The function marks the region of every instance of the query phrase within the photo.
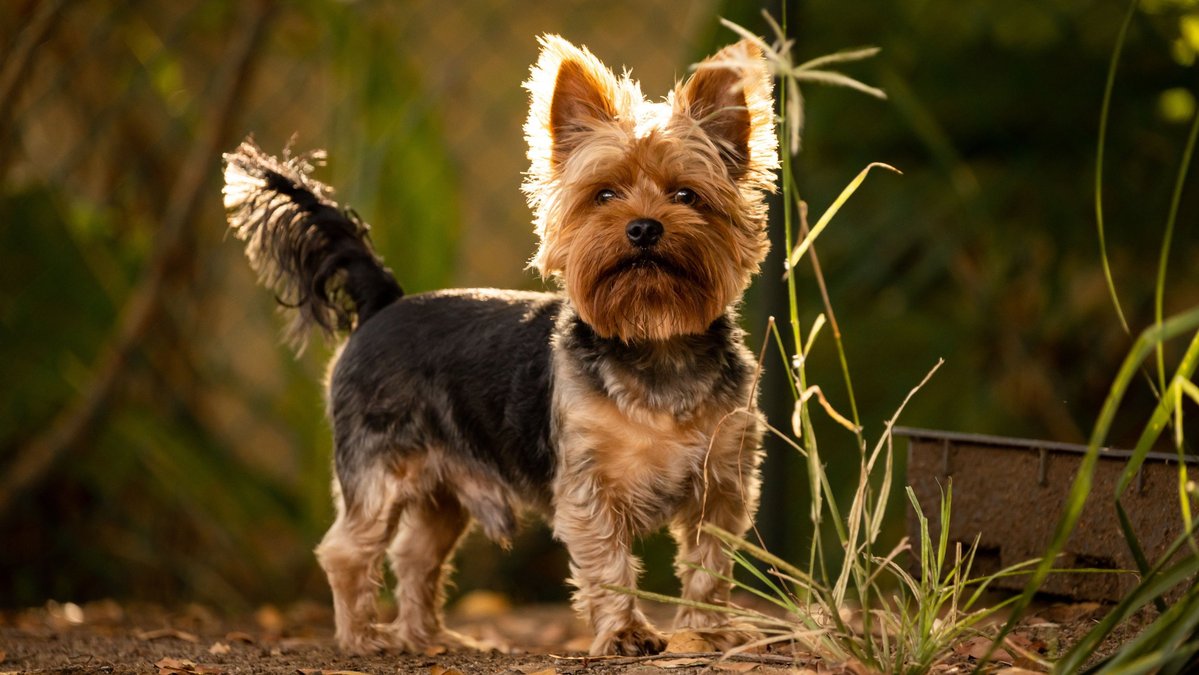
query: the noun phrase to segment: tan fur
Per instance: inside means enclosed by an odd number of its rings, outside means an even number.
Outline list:
[[[633,597],[612,588],[634,589],[642,567],[631,551],[632,539],[669,523],[679,545],[679,572],[684,598],[711,604],[728,604],[729,585],[686,565],[691,562],[728,577],[732,565],[717,539],[698,533],[703,521],[739,534],[747,530],[758,501],[761,426],[757,411],[741,410],[729,411],[703,405],[683,418],[645,407],[635,391],[616,401],[589,388],[567,359],[556,360],[554,405],[560,469],[554,488],[554,532],[571,553],[571,583],[578,588],[573,598],[576,611],[590,621],[596,635],[590,653],[639,653],[641,643],[661,648],[661,637],[640,612]],[[724,615],[689,610],[680,612],[675,627],[717,628],[727,625]],[[727,647],[745,640],[744,632],[713,630],[711,640]]]
[[[687,337],[704,334],[735,306],[767,253],[765,197],[778,165],[772,113],[771,78],[761,53],[750,42],[735,43],[705,61],[661,102],[646,102],[636,81],[615,75],[589,52],[556,36],[544,36],[541,55],[526,85],[532,101],[525,129],[531,168],[524,187],[535,216],[539,247],[531,265],[564,285],[568,309],[608,343],[640,347],[638,354],[671,373],[678,390],[606,363],[593,373],[562,347],[562,323],[553,337],[550,442],[556,452],[551,504],[522,504],[510,484],[474,459],[455,459],[443,448],[406,449],[394,463],[354,469],[370,476],[352,510],[345,507],[335,482],[336,521],[316,551],[333,589],[338,644],[354,653],[386,648],[420,650],[433,644],[463,645],[466,640],[444,629],[441,612],[449,559],[474,515],[490,537],[503,541],[505,521],[485,522],[524,506],[544,511],[570,554],[574,605],[595,631],[591,654],[659,652],[666,642],[623,589],[634,589],[642,567],[630,548],[634,538],[668,525],[679,546],[677,569],[684,598],[706,604],[727,605],[730,585],[695,566],[728,577],[732,564],[717,540],[699,531],[705,521],[739,535],[747,531],[757,507],[762,424],[744,365],[751,362],[738,332],[724,333],[719,368],[696,369],[709,352],[687,348]],[[723,614],[684,608],[675,625],[701,630],[721,649],[746,641],[753,634],[728,622]],[[395,573],[398,614],[393,624],[376,624],[373,599],[385,553]],[[658,221],[664,231],[650,254],[629,242],[628,223],[643,218]],[[732,375],[721,390],[714,381],[726,370]],[[679,196],[684,188],[698,197],[694,202]]]
[[[542,38],[543,52],[526,86],[533,101],[525,127],[531,165],[524,189],[535,214],[540,247],[532,262],[544,277],[559,276],[583,317],[602,337],[660,340],[673,335],[701,332],[741,295],[766,254],[764,191],[772,189],[778,159],[771,109],[772,82],[761,52],[748,40],[729,46],[699,65],[697,72],[660,103],[647,102],[628,75],[618,78],[588,52],[552,35]],[[675,273],[653,270],[616,271],[627,254],[623,228],[632,215],[659,219],[666,227],[660,251]],[[703,208],[694,209],[671,202],[673,193],[681,187],[697,192]],[[606,187],[618,193],[614,204],[595,204],[595,194]],[[733,265],[713,264],[729,252],[734,253]]]
[[[333,591],[337,641],[342,648],[353,653],[367,653],[393,647],[417,652],[432,644],[460,646],[470,641],[445,629],[442,617],[444,589],[451,568],[449,560],[471,521],[464,503],[475,506],[475,512],[487,512],[480,504],[503,503],[508,509],[518,501],[508,486],[468,463],[448,461],[449,455],[437,447],[393,466],[370,471],[372,479],[354,509],[346,509],[337,480],[333,485],[336,519],[315,552]],[[385,552],[395,576],[396,618],[391,624],[376,623],[375,597],[383,582],[379,564]],[[493,536],[506,547],[506,540]]]

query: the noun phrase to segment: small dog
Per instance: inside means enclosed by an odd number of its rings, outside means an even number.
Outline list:
[[[656,654],[666,642],[624,590],[635,587],[641,566],[630,548],[633,539],[668,524],[678,544],[677,569],[685,600],[727,605],[731,562],[718,540],[699,530],[707,522],[739,534],[747,531],[758,504],[762,422],[754,397],[754,364],[736,322],[735,307],[767,252],[765,193],[774,189],[777,155],[770,72],[760,50],[747,40],[730,46],[701,63],[662,103],[648,103],[628,75],[617,77],[589,52],[555,36],[545,36],[527,84],[532,106],[525,126],[531,164],[525,186],[541,244],[530,265],[561,284],[563,293],[455,289],[407,296],[369,245],[367,225],[332,201],[330,189],[310,178],[313,155],[273,159],[248,140],[226,157],[224,199],[232,232],[245,243],[251,266],[295,316],[289,334],[301,346],[309,329],[351,332],[328,368],[327,405],[335,442],[335,522],[315,551],[332,587],[338,644],[349,652],[467,644],[468,640],[445,629],[441,615],[450,556],[473,521],[493,540],[507,547],[522,508],[542,513],[569,552],[574,607],[594,630],[591,654]],[[720,612],[682,606],[675,627],[700,631],[720,650],[748,640],[752,634]],[[374,601],[385,553],[394,574],[398,615],[392,623],[375,623]]]

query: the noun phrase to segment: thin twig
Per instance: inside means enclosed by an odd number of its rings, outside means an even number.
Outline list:
[[[0,178],[5,174],[9,154],[14,143],[9,139],[9,118],[16,105],[20,89],[33,70],[29,65],[36,47],[42,43],[53,29],[61,16],[66,0],[54,0],[40,5],[36,14],[20,34],[16,45],[5,59],[5,64],[0,76]]]
[[[107,344],[101,348],[89,382],[80,395],[59,412],[43,433],[18,450],[0,482],[0,515],[4,514],[16,496],[39,481],[63,452],[78,442],[96,420],[111,397],[130,357],[157,315],[167,280],[186,240],[185,235],[199,208],[215,162],[225,142],[244,88],[249,80],[252,62],[262,42],[261,38],[273,6],[272,0],[262,0],[252,4],[241,24],[244,28],[234,40],[222,68],[217,72],[212,89],[214,103],[207,117],[209,123],[198,135],[183,163],[168,200],[151,260],[141,280],[124,306]]]

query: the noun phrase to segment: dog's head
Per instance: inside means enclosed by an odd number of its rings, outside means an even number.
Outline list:
[[[525,128],[531,165],[524,189],[535,214],[540,246],[531,264],[545,277],[559,277],[579,314],[599,335],[626,340],[662,340],[681,334],[702,333],[741,296],[767,252],[765,192],[773,189],[778,159],[773,117],[772,80],[761,51],[748,40],[733,44],[705,60],[661,102],[648,102],[629,75],[617,77],[591,53],[556,36],[543,36],[541,54],[526,85],[532,100]]]

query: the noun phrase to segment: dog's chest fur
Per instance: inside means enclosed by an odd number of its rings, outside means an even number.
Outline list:
[[[567,489],[576,482],[570,474],[584,474],[602,493],[602,498],[623,512],[634,530],[652,530],[666,521],[680,503],[698,496],[703,487],[704,464],[725,465],[722,455],[741,449],[737,441],[746,417],[729,413],[750,404],[751,363],[730,317],[722,317],[703,335],[686,336],[651,347],[598,338],[585,323],[568,314],[559,320],[554,347],[553,435],[559,475],[567,478],[558,488]]]

